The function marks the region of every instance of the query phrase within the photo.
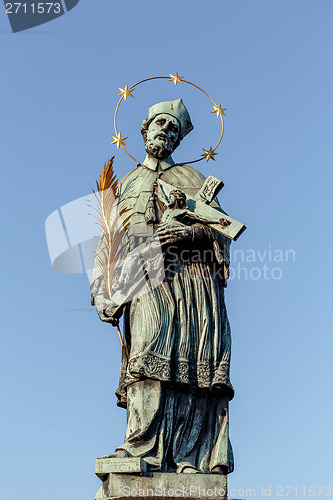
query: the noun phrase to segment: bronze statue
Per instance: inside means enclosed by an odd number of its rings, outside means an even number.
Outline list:
[[[209,201],[197,196],[207,184],[203,175],[189,165],[175,164],[171,155],[183,139],[193,128],[190,117],[181,99],[157,104],[151,107],[141,129],[147,154],[143,163],[129,173],[121,180],[118,188],[120,205],[130,207],[133,215],[126,236],[130,251],[117,263],[118,273],[114,288],[116,292],[127,286],[138,286],[137,261],[144,264],[144,293],[128,294],[129,299],[118,305],[108,298],[97,265],[91,286],[93,301],[101,320],[116,325],[123,313],[125,341],[122,352],[120,382],[116,393],[119,407],[127,408],[127,428],[124,441],[109,457],[141,457],[147,462],[150,470],[163,472],[228,474],[233,471],[233,454],[229,439],[228,422],[229,402],[235,394],[229,378],[230,364],[230,329],[224,298],[224,290],[228,276],[230,239],[225,235],[231,219],[222,211],[216,196]],[[148,277],[154,265],[160,279],[153,286]]]

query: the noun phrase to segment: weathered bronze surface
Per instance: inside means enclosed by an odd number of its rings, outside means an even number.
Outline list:
[[[230,240],[238,237],[246,227],[232,219],[221,209],[215,194],[224,186],[222,182],[212,176],[205,180],[204,176],[191,166],[175,164],[171,156],[183,137],[193,129],[187,110],[181,100],[162,103],[151,107],[148,120],[144,120],[142,130],[147,155],[145,161],[121,180],[118,189],[120,209],[130,207],[133,214],[126,236],[130,252],[122,258],[114,291],[119,300],[111,301],[105,293],[101,273],[96,265],[92,285],[93,302],[102,321],[116,324],[124,314],[124,344],[122,352],[120,382],[117,391],[118,405],[127,409],[127,428],[124,442],[120,443],[116,451],[104,457],[125,460],[127,456],[143,458],[149,471],[186,474],[201,473],[225,475],[233,471],[233,457],[228,428],[229,402],[235,394],[230,381],[230,328],[224,300],[224,290],[228,277]],[[142,263],[145,270],[144,279],[137,274],[138,261]],[[155,284],[149,278],[153,268],[161,279]],[[105,479],[105,469],[101,465],[100,474]],[[144,286],[144,293],[137,293]],[[104,247],[101,241],[99,251]]]

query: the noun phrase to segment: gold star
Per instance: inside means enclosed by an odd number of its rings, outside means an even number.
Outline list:
[[[218,118],[220,116],[222,116],[220,115],[226,116],[224,112],[227,108],[221,108],[221,104],[216,105],[218,106],[214,105],[213,104],[214,111],[212,111],[212,113],[216,113]]]
[[[179,76],[177,71],[175,75],[169,74],[171,78],[170,77],[169,81],[173,81],[175,85],[179,82],[183,82],[184,77],[183,76]]]
[[[125,141],[128,138],[126,137],[122,137],[120,131],[116,136],[112,135],[112,136],[114,140],[111,144],[115,144],[117,145],[117,149],[119,149],[120,146],[126,146]]]
[[[119,88],[119,89],[121,92],[121,93],[117,95],[124,97],[125,101],[127,98],[128,97],[134,97],[131,92],[132,92],[133,89],[132,88],[128,88],[127,84],[123,90],[123,88]]]
[[[217,155],[211,147],[210,148],[208,151],[204,149],[203,148],[204,154],[200,155],[204,157],[205,157],[207,162],[211,159],[215,160],[214,156]]]

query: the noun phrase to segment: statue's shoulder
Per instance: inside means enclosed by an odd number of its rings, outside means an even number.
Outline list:
[[[138,168],[135,168],[129,172],[119,181],[118,186],[125,186],[131,179],[136,178],[139,174],[139,168],[141,167],[136,167]]]
[[[186,164],[184,165],[175,165],[171,168],[164,172],[162,178],[167,182],[178,187],[179,189],[183,188],[185,190],[194,190],[198,191],[202,186],[205,180],[205,176],[197,170],[191,166]]]
[[[118,195],[126,193],[126,197],[130,195],[129,190],[133,196],[137,196],[138,192],[140,192],[141,185],[144,181],[143,177],[143,167],[139,166],[129,172],[119,181],[118,186]]]

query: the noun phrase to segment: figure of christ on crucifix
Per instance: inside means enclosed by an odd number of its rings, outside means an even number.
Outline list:
[[[99,268],[96,264],[92,284],[92,301],[101,320],[115,325],[123,313],[125,342],[123,346],[119,387],[116,392],[119,406],[127,409],[127,427],[124,442],[106,457],[142,457],[152,470],[164,472],[228,474],[233,471],[233,455],[229,437],[229,401],[235,396],[230,380],[230,329],[224,298],[224,292],[228,276],[230,240],[238,237],[245,227],[223,212],[215,195],[219,182],[212,176],[206,180],[202,174],[189,165],[175,164],[171,155],[183,139],[193,128],[189,114],[182,99],[157,104],[151,107],[141,129],[147,154],[143,164],[127,174],[119,183],[119,204],[131,208],[133,215],[126,235],[130,251],[118,264],[118,278],[115,282],[115,295],[122,297],[116,304],[107,297]],[[146,270],[144,293],[129,293],[128,285],[137,289],[136,274],[139,259]],[[149,278],[153,268],[163,271],[158,284],[150,287]],[[161,248],[160,254],[153,251]]]

